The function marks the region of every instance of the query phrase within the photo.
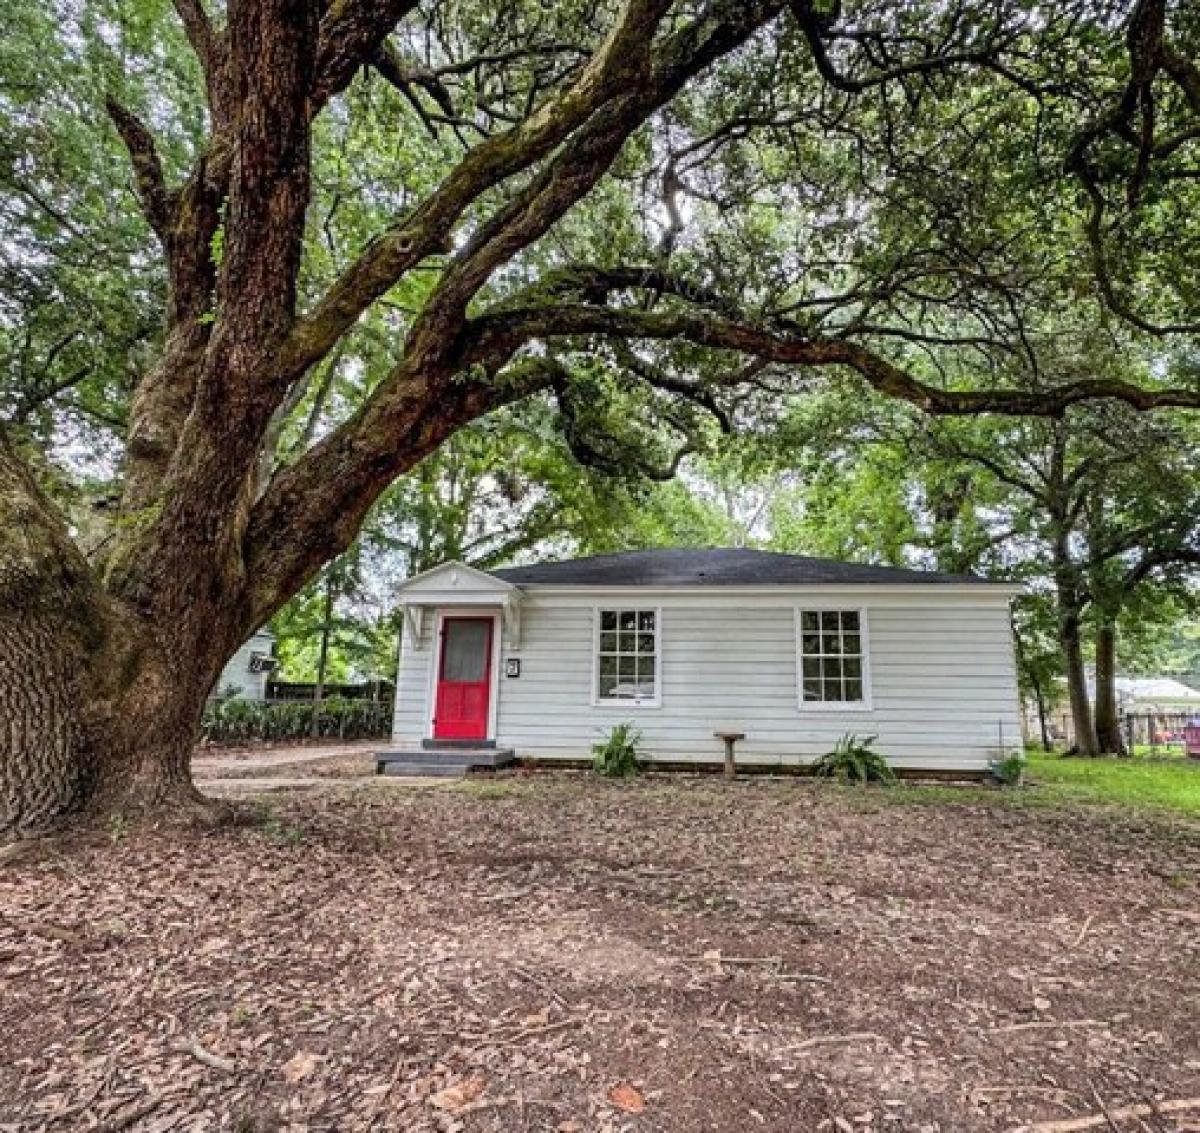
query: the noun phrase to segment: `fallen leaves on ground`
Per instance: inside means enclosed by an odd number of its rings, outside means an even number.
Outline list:
[[[476,1100],[486,1090],[486,1078],[479,1073],[451,1085],[431,1096],[430,1104],[436,1108],[452,1112],[458,1112]]]
[[[611,1104],[623,1112],[634,1114],[641,1113],[645,1108],[645,1100],[641,1093],[628,1083],[622,1083],[611,1088],[608,1092],[607,1097]]]
[[[309,1051],[299,1051],[282,1066],[282,1074],[289,1083],[296,1084],[308,1077],[316,1068],[318,1060],[317,1056]]]
[[[421,1133],[688,1133],[723,1130],[973,1133],[1195,1096],[1200,1070],[1194,989],[1200,985],[1200,938],[1195,934],[1200,831],[1188,822],[956,803],[893,805],[880,794],[795,782],[736,782],[654,777],[614,785],[583,776],[517,774],[425,791],[328,788],[243,803],[250,823],[206,833],[138,832],[47,846],[0,864],[0,1133],[380,1132]],[[1162,1133],[1195,1118],[1183,1112],[1141,1119]]]

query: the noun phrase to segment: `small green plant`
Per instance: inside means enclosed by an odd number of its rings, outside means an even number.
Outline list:
[[[262,819],[262,827],[264,835],[276,845],[296,848],[303,842],[304,832],[301,827],[288,823],[269,810]]]
[[[866,783],[870,781],[889,783],[895,780],[895,775],[886,758],[872,748],[878,736],[861,737],[848,733],[842,737],[831,751],[818,758],[812,766],[813,774],[819,777],[835,778],[841,781]]]
[[[1028,762],[1023,752],[1013,751],[994,760],[991,765],[991,774],[996,781],[1005,786],[1020,786],[1023,782]]]
[[[230,1020],[233,1025],[240,1026],[250,1023],[254,1017],[253,1009],[246,1005],[240,1003],[235,1005],[230,1014]]]
[[[631,723],[622,723],[615,726],[604,741],[593,745],[593,768],[597,773],[610,778],[620,778],[635,775],[639,769],[639,756],[638,751],[641,740],[641,733],[635,729]]]
[[[120,843],[129,833],[132,825],[128,817],[123,812],[113,812],[108,821],[108,830],[110,841],[114,844]]]

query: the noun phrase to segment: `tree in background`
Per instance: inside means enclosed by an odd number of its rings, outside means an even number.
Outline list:
[[[313,684],[315,700],[324,697],[327,685],[369,681],[390,681],[394,678],[395,644],[384,628],[390,614],[387,604],[379,599],[364,565],[361,546],[357,543],[331,563],[278,613],[271,623],[280,665],[276,679]]]
[[[1054,741],[1050,720],[1051,711],[1060,700],[1065,690],[1063,658],[1058,638],[1056,613],[1052,594],[1041,587],[1022,595],[1013,605],[1012,628],[1019,689],[1023,703],[1032,703],[1037,717],[1040,743],[1044,751],[1051,751]]]
[[[634,453],[637,446],[613,427],[605,435],[609,458],[602,468],[581,466],[572,455],[551,404],[538,402],[502,411],[459,432],[380,497],[351,548],[289,602],[273,619],[283,675],[296,681],[319,681],[321,645],[326,642],[332,680],[393,680],[399,629],[393,591],[401,581],[453,559],[485,570],[536,554],[563,557],[651,547],[723,545],[731,541],[729,509],[744,481],[736,477],[732,461],[723,461],[721,502],[710,496],[708,476],[687,474],[664,481],[646,479],[620,455],[623,446]],[[702,439],[706,452],[716,436]]]
[[[1141,633],[1142,623],[1133,619],[1122,628],[1123,651],[1133,675],[1164,675],[1176,678],[1194,688],[1200,687],[1200,600],[1193,590],[1184,602],[1169,596],[1170,610],[1163,625],[1150,634]]]
[[[825,411],[802,410],[798,417],[811,475],[772,535],[782,549],[808,549],[841,557],[972,572],[1026,582],[1030,592],[1018,601],[1015,622],[1022,676],[1044,720],[1059,671],[1065,681],[1077,748],[1085,754],[1123,751],[1116,694],[1118,628],[1133,622],[1141,638],[1165,628],[1194,593],[1200,546],[1200,450],[1195,422],[1152,420],[1111,407],[1079,407],[1053,420],[990,419],[931,423],[918,417],[871,419],[852,404],[831,402]],[[1095,641],[1095,709],[1089,696],[1086,656],[1089,633]],[[1057,647],[1050,650],[1046,634],[1051,610]]]

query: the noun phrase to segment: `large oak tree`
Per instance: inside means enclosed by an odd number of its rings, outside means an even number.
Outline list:
[[[593,356],[643,388],[666,420],[683,404],[725,414],[717,394],[727,386],[798,390],[816,369],[936,413],[1058,413],[1081,400],[1114,396],[1141,410],[1200,403],[1198,391],[1082,376],[1063,383],[1006,384],[987,358],[1017,332],[1011,297],[1061,283],[1059,234],[1078,183],[1092,196],[1090,240],[1111,307],[1127,301],[1113,274],[1154,270],[1106,257],[1112,174],[1127,156],[1099,161],[1114,146],[1132,153],[1132,204],[1189,145],[1143,109],[1156,81],[1191,95],[1186,54],[1148,51],[1147,8],[982,3],[821,5],[805,0],[629,0],[625,3],[480,5],[386,0],[175,0],[173,14],[145,4],[144,51],[105,56],[105,113],[124,145],[142,218],[155,243],[128,258],[132,308],[145,281],[161,280],[162,332],[141,355],[122,404],[120,476],[105,539],[85,546],[56,497],[36,434],[9,427],[0,447],[0,833],[94,810],[206,810],[189,777],[189,753],[203,702],[230,651],[348,545],[377,495],[463,425],[501,406],[540,394],[555,400],[574,449],[587,460],[604,455],[585,427],[604,384],[572,363]],[[275,459],[280,430],[314,380],[366,326],[390,331],[390,368],[338,423],[286,460]],[[145,89],[170,19],[184,34],[195,62],[171,69],[177,83]],[[1073,181],[1027,157],[1043,132],[1070,150]],[[320,237],[348,207],[374,221],[354,244]],[[964,352],[934,379],[910,365],[914,351]],[[61,209],[28,183],[22,191],[48,224]],[[1040,207],[1058,219],[1036,242],[1025,238]],[[108,48],[117,19],[104,11],[91,29]],[[1058,77],[1075,56],[1089,60],[1078,85]],[[330,151],[353,154],[330,187]],[[132,339],[145,340],[145,320],[123,316]],[[71,382],[41,381],[43,402]]]

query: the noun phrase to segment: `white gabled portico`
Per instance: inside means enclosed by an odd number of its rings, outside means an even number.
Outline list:
[[[399,589],[405,649],[418,650],[425,637],[427,622],[432,619],[434,648],[430,650],[423,741],[454,743],[490,743],[496,739],[500,659],[504,641],[511,650],[519,647],[521,626],[520,617],[522,591],[517,586],[458,562],[449,562],[412,578]]]
[[[413,641],[420,640],[427,611],[450,607],[499,607],[503,618],[505,633],[514,648],[519,647],[520,633],[520,605],[522,593],[519,587],[462,563],[450,562],[415,576],[401,585],[398,590],[406,638]]]

